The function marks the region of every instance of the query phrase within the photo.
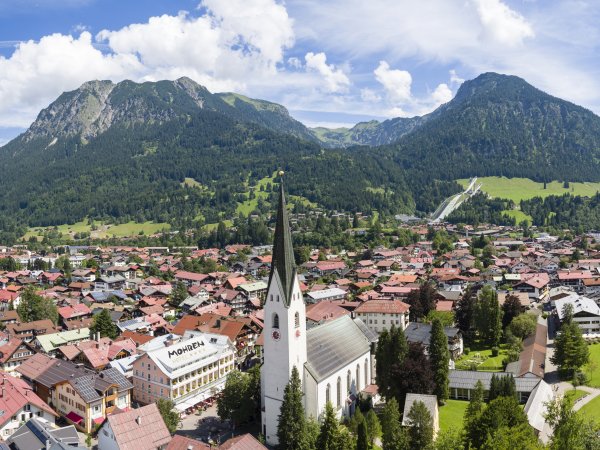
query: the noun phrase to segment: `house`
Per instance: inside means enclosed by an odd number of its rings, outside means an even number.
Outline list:
[[[311,328],[331,320],[334,320],[344,315],[350,315],[350,312],[336,303],[329,301],[323,301],[316,303],[307,305],[306,310],[307,328]]]
[[[559,285],[570,287],[574,290],[579,293],[583,293],[584,289],[585,289],[584,280],[594,278],[590,270],[583,270],[575,271],[569,270],[567,271],[560,271],[556,273]]]
[[[380,333],[385,330],[387,330],[393,325],[405,329],[408,324],[409,318],[409,305],[400,301],[394,300],[383,300],[376,299],[366,301],[359,305],[354,311],[357,318],[361,319],[364,324],[374,333]]]
[[[547,273],[529,273],[525,274],[521,274],[521,281],[515,284],[513,288],[517,291],[527,293],[532,301],[541,302],[545,301],[547,299],[549,292],[550,279]]]
[[[109,416],[104,424],[98,432],[98,449],[103,450],[162,450],[166,449],[168,444],[171,440],[171,435],[164,422],[156,404],[151,403],[143,407],[128,411],[122,411]]]
[[[87,447],[79,446],[79,436],[74,426],[56,427],[53,423],[39,417],[34,416],[14,432],[6,441],[10,449],[17,450],[45,450],[52,449],[87,450]]]
[[[50,334],[38,335],[34,341],[35,347],[50,355],[55,355],[58,348],[62,346],[90,340],[90,332],[89,328],[85,327],[77,329]]]
[[[45,419],[53,424],[58,415],[43,399],[38,396],[24,380],[8,375],[1,375],[0,380],[0,410],[2,413],[0,416],[0,437],[5,440],[9,437],[25,422],[34,416]]]
[[[435,438],[439,430],[439,411],[438,407],[437,396],[433,395],[421,394],[407,393],[404,406],[403,415],[402,426],[409,427],[413,425],[408,417],[411,409],[415,402],[422,402],[429,412],[433,420],[433,433]]]
[[[46,399],[55,407],[57,412],[81,431],[88,433],[98,424],[102,423],[108,414],[114,412],[116,408],[122,409],[131,408],[131,394],[133,386],[117,369],[113,368],[106,369],[98,373],[82,368],[71,362],[50,358],[42,354],[36,354],[17,369],[25,380],[29,381],[42,399]]]
[[[199,285],[207,279],[210,275],[183,271],[179,271],[174,275],[175,280],[180,281],[184,283],[189,287],[196,285]]]
[[[94,283],[94,291],[117,291],[125,288],[125,284],[126,278],[120,275],[114,276],[103,276],[97,279]]]
[[[427,352],[431,338],[431,324],[412,322],[408,324],[405,330],[405,335],[408,342],[414,342],[422,344]],[[451,359],[454,360],[458,358],[463,352],[463,340],[461,332],[458,328],[450,327],[444,327],[444,332],[448,339],[448,347]]]
[[[547,326],[538,322],[535,333],[527,337],[523,342],[523,349],[520,355],[519,360],[508,364],[506,368],[506,372],[512,372],[515,377],[531,376],[543,379],[545,371],[545,363],[547,348]]]
[[[498,301],[501,307],[505,304],[506,299],[509,295],[516,296],[519,300],[522,312],[529,308],[531,304],[529,296],[526,292],[512,291],[514,292],[498,292]]]
[[[9,335],[14,336],[27,342],[31,342],[39,335],[44,335],[50,333],[54,333],[60,330],[54,326],[53,322],[49,319],[43,319],[26,323],[20,323],[20,322],[8,324],[6,327],[6,331]]]
[[[5,372],[12,375],[16,368],[19,366],[31,356],[35,353],[34,346],[20,339],[12,337],[9,335],[7,339],[0,342],[0,369]]]
[[[235,367],[235,350],[231,342],[226,336],[205,333],[189,332],[183,337],[173,335],[163,336],[152,341],[139,348],[143,355],[133,363],[133,373],[134,399],[143,404],[148,404],[162,398],[171,399],[179,411],[183,411],[194,406],[198,403],[219,393],[224,387],[227,376]]]
[[[573,321],[577,323],[584,335],[595,335],[600,334],[600,308],[595,301],[587,297],[573,294],[553,301],[555,308],[555,312],[560,322],[564,320],[564,307],[571,304],[573,315]]]
[[[321,301],[325,301],[342,300],[346,298],[347,292],[339,288],[330,288],[306,293],[305,298],[307,303],[316,303]]]

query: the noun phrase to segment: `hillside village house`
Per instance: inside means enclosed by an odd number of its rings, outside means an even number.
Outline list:
[[[171,399],[178,410],[183,411],[220,392],[224,387],[227,376],[235,367],[235,349],[226,336],[204,333],[189,332],[182,337],[171,335],[158,338],[139,348],[144,354],[133,363],[134,399],[143,404],[150,404],[161,398]]]
[[[36,352],[32,345],[20,339],[8,336],[8,338],[0,343],[0,369],[6,373],[12,375],[16,368],[19,366]]]

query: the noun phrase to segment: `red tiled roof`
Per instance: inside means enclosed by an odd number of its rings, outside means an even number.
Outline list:
[[[306,310],[306,318],[315,322],[326,321],[335,319],[344,315],[350,314],[350,312],[336,304],[329,301],[322,301],[315,304],[307,305]]]
[[[44,411],[52,415],[57,416],[56,412],[41,399],[24,380],[7,375],[0,376],[0,384],[2,389],[0,395],[0,409],[4,412],[0,419],[0,425],[4,425],[8,421],[22,408],[27,404],[31,404]]]
[[[211,449],[212,447],[208,444],[180,435],[175,435],[165,450],[200,450]]]

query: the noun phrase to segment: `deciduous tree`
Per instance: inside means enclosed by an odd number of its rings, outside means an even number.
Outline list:
[[[53,301],[37,294],[33,286],[27,286],[21,296],[21,300],[17,308],[17,312],[22,322],[30,322],[45,319],[49,319],[56,325],[58,318],[58,311]]]

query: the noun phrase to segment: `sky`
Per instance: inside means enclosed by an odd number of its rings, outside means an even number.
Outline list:
[[[453,97],[462,82],[488,71],[518,75],[542,90],[600,113],[600,0],[286,0],[0,0],[0,146],[26,129],[41,111],[63,92],[76,89],[90,79],[153,81],[188,76],[214,92],[231,91],[284,104],[293,116],[310,126],[351,126],[360,121],[420,115],[430,112]]]

